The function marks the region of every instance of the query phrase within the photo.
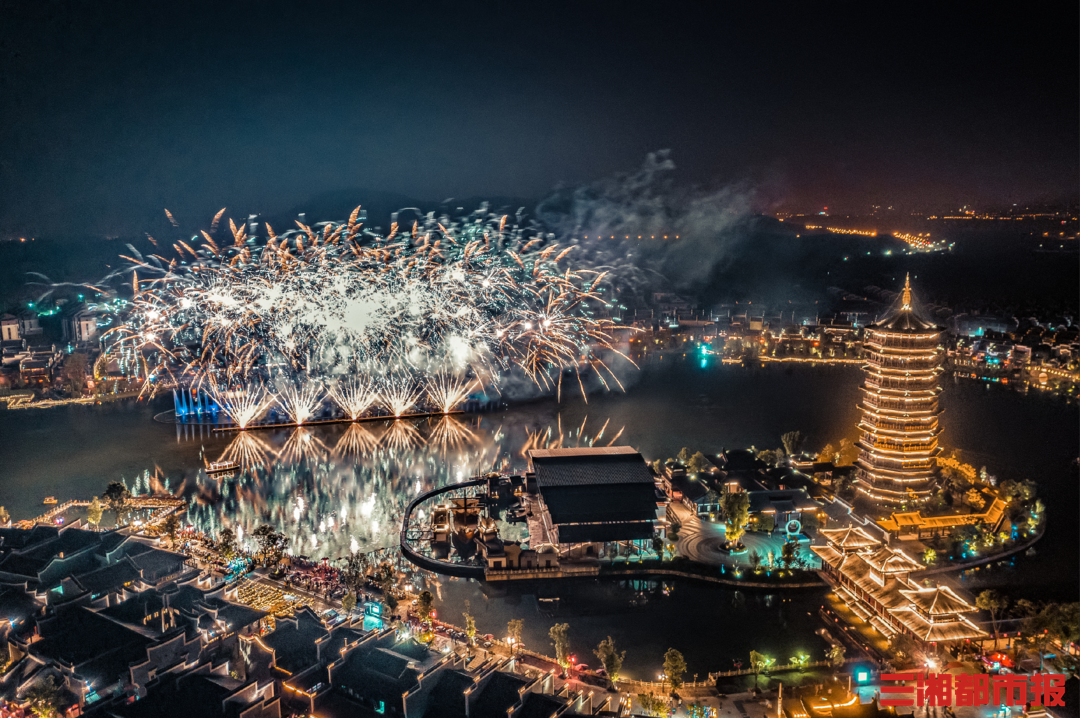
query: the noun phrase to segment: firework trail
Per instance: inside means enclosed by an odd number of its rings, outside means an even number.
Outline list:
[[[443,372],[439,372],[427,382],[427,394],[429,399],[438,411],[444,414],[450,413],[466,399],[473,388],[475,383],[464,378]]]
[[[611,345],[615,322],[597,316],[609,307],[598,289],[606,281],[604,272],[563,267],[570,250],[533,229],[507,224],[507,218],[482,209],[458,219],[424,215],[405,232],[395,223],[385,237],[360,227],[357,209],[346,222],[299,227],[278,236],[268,224],[265,238],[247,236],[248,225],[227,220],[232,242],[217,241],[209,232],[172,244],[176,256],[142,255],[131,246],[130,267],[107,280],[123,279],[132,292],[131,303],[122,303],[118,325],[106,334],[110,354],[144,357],[149,376],[144,392],[171,381],[219,387],[275,386],[274,398],[295,423],[303,423],[317,412],[323,385],[335,403],[353,420],[374,406],[386,405],[396,417],[422,402],[443,413],[453,410],[476,384],[494,387],[518,370],[540,388],[561,387],[563,371],[589,369],[616,377],[596,353],[606,351],[623,356]],[[219,403],[240,426],[256,420],[261,402],[226,398]]]
[[[328,392],[333,401],[354,421],[361,417],[379,401],[377,382],[371,374],[362,373],[348,378],[342,378],[330,385]]]
[[[411,375],[396,373],[387,375],[382,381],[380,395],[382,401],[391,414],[396,417],[400,417],[411,409],[421,398],[421,392],[414,379]]]
[[[295,380],[287,379],[281,381],[277,387],[276,400],[294,424],[300,425],[313,417],[322,400],[323,394],[322,384],[317,381],[307,380],[298,376]]]
[[[273,397],[269,396],[264,386],[260,384],[254,384],[236,387],[229,389],[219,384],[213,380],[209,380],[205,385],[210,395],[222,410],[239,428],[244,429],[258,419],[273,402]]]

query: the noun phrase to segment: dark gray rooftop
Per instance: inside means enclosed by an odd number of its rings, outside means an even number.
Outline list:
[[[654,479],[643,457],[638,453],[623,453],[619,454],[573,454],[561,456],[531,456],[537,484],[541,490],[551,487],[629,484],[654,484]]]

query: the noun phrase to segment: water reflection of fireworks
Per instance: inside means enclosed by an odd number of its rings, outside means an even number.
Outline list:
[[[314,433],[311,429],[301,426],[294,429],[282,447],[276,454],[277,461],[296,464],[306,461],[321,461],[328,457],[330,450]]]
[[[246,542],[259,525],[267,522],[290,537],[291,550],[298,555],[338,557],[354,550],[367,550],[394,545],[404,506],[418,494],[449,483],[461,482],[492,468],[521,470],[519,450],[612,444],[620,437],[621,431],[610,438],[610,423],[590,432],[586,421],[565,430],[561,421],[543,429],[485,424],[486,419],[468,420],[458,414],[421,420],[398,420],[379,424],[315,425],[255,434],[243,432],[235,434],[221,455],[242,465],[236,475],[218,482],[199,472],[196,485],[183,487],[190,499],[187,520],[213,534],[226,525],[241,529]],[[146,481],[155,494],[167,489],[164,479]]]
[[[333,454],[340,459],[350,459],[359,460],[363,455],[373,453],[379,446],[379,440],[367,427],[357,423],[351,423],[348,427],[335,446]]]
[[[473,443],[477,440],[476,433],[467,425],[455,416],[443,416],[435,426],[430,437],[429,441],[444,451],[463,447]]]
[[[398,419],[393,422],[381,439],[381,445],[392,450],[405,451],[421,447],[426,441],[413,422]]]
[[[217,461],[222,462],[234,462],[239,465],[240,470],[258,479],[258,470],[268,466],[274,453],[270,445],[259,436],[248,432],[238,432],[235,437],[226,448]]]

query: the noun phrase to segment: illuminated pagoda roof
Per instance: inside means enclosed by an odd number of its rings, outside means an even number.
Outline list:
[[[928,620],[913,609],[909,608],[890,608],[890,613],[921,640],[926,642],[955,641],[966,639],[978,639],[987,637],[987,633],[966,618],[961,616],[951,620],[941,622]]]
[[[885,315],[872,325],[872,328],[904,332],[937,332],[941,329],[926,313],[920,302],[913,295],[910,284],[910,274],[905,278],[905,284],[901,293]]]
[[[883,574],[902,573],[908,573],[921,570],[924,566],[900,551],[883,546],[879,549],[863,558],[872,567]]]
[[[817,532],[824,537],[829,543],[846,551],[862,549],[880,545],[880,541],[874,538],[863,529],[858,527],[849,527],[838,529],[821,529]]]
[[[947,586],[936,586],[938,587],[899,591],[915,606],[927,615],[935,616],[975,611],[976,607],[968,603],[961,598]]]

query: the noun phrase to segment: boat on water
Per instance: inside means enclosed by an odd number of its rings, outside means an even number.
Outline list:
[[[218,461],[214,462],[207,462],[206,467],[206,474],[217,474],[229,472],[233,472],[239,469],[239,464],[234,461]]]
[[[49,496],[44,499],[43,503],[47,505],[51,505],[59,503],[58,502],[56,498],[52,496]]]

